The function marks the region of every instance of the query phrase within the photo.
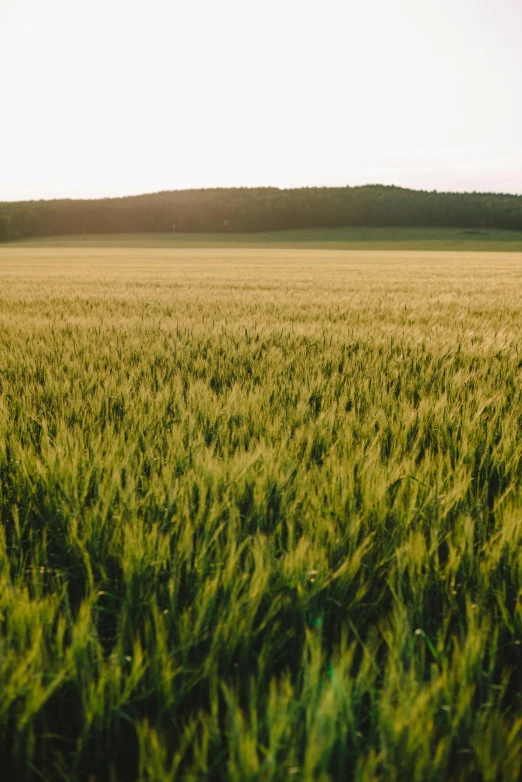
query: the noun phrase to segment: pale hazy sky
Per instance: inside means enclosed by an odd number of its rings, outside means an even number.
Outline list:
[[[117,195],[190,187],[277,185],[286,186],[382,183],[442,190],[488,190],[522,193],[522,0],[215,0],[0,0],[0,200]]]

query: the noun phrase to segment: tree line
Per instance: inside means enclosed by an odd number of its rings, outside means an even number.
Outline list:
[[[251,232],[309,228],[383,226],[411,226],[522,229],[522,196],[484,193],[441,193],[433,191],[417,191],[393,186],[367,185],[362,187],[281,189],[275,188],[228,188],[170,191],[138,196],[93,200],[67,200],[8,202],[0,203],[0,242],[29,237],[101,233],[165,232]]]

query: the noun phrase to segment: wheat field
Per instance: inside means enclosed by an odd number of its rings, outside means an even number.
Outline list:
[[[5,780],[92,780],[280,782],[519,780],[522,767],[522,254],[274,249],[5,246],[0,251],[0,761]]]

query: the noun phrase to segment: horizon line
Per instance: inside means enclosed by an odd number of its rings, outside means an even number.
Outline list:
[[[485,190],[445,190],[407,187],[402,185],[392,184],[385,184],[371,181],[364,184],[350,185],[298,185],[292,186],[260,185],[241,185],[175,188],[126,193],[122,195],[84,196],[59,196],[48,198],[31,198],[0,200],[0,205],[9,204],[40,203],[44,202],[49,203],[67,201],[111,201],[173,193],[216,191],[249,190],[273,190],[282,191],[315,190],[331,190],[360,189],[372,187],[377,188],[403,190],[412,192],[445,195],[487,195],[505,197],[522,198],[522,192],[516,192]]]

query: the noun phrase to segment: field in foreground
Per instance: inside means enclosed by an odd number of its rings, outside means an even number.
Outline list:
[[[365,252],[315,250],[20,248],[0,248],[0,763],[6,779],[83,780],[346,780],[518,780],[522,756],[522,439],[522,254]]]

